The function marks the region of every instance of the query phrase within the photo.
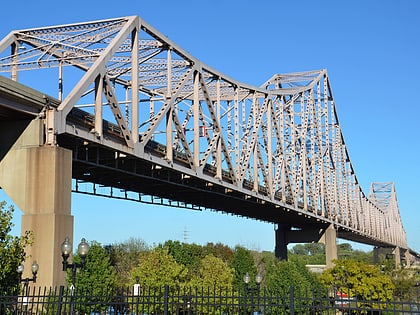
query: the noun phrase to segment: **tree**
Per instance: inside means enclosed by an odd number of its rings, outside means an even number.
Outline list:
[[[321,243],[309,243],[305,244],[297,244],[292,248],[291,253],[298,255],[325,255],[325,245]]]
[[[196,270],[200,264],[200,260],[205,256],[204,251],[202,246],[195,244],[182,243],[178,241],[174,241],[170,240],[165,242],[160,248],[166,249],[170,255],[174,258],[177,263],[183,265],[192,272]]]
[[[96,241],[91,242],[89,251],[86,258],[85,269],[78,269],[76,275],[76,281],[75,285],[77,290],[87,290],[92,294],[96,295],[116,287],[117,281],[115,270],[111,265],[110,257],[106,250]],[[72,274],[71,270],[68,270],[67,275],[67,283],[71,283],[72,279]],[[81,259],[78,254],[74,254],[74,262],[81,263]]]
[[[287,290],[292,286],[302,292],[312,292],[315,290],[320,288],[321,286],[315,275],[308,270],[302,261],[296,260],[290,260],[288,261],[271,261],[271,264],[267,265],[266,266],[265,285],[276,292],[281,292]]]
[[[184,265],[177,263],[173,256],[170,255],[167,249],[158,247],[151,251],[142,253],[137,267],[132,270],[131,279],[131,285],[137,282],[136,278],[138,278],[141,285],[148,287],[160,287],[166,285],[180,286],[184,285],[187,273],[187,269]]]
[[[231,262],[231,267],[235,270],[234,285],[237,288],[243,287],[244,284],[243,279],[247,272],[253,280],[257,274],[257,269],[255,265],[253,256],[251,251],[241,246],[236,246],[234,250],[233,258]]]
[[[344,260],[336,260],[334,267],[325,271],[321,276],[321,280],[327,287],[334,287],[339,291],[349,293],[350,297],[356,297],[361,299],[386,301],[391,299],[393,295],[393,291],[395,287],[390,278],[386,275],[382,273],[379,266],[371,265],[350,259]]]
[[[231,290],[233,282],[234,276],[234,269],[228,266],[223,260],[219,258],[214,256],[213,254],[209,254],[202,259],[200,263],[200,267],[197,272],[191,280],[191,286],[196,287],[201,287],[214,289],[218,290],[222,289],[226,289]]]
[[[19,276],[17,272],[17,267],[24,262],[27,257],[25,252],[25,248],[33,243],[33,237],[31,231],[26,231],[22,237],[14,236],[10,235],[13,225],[12,221],[14,209],[11,205],[6,209],[6,202],[2,201],[0,204],[0,277],[0,295],[6,295],[15,294],[19,288]]]
[[[299,258],[300,261],[304,261],[306,265],[307,264],[325,264],[325,245],[321,243],[310,243],[306,244],[298,244],[293,247],[290,252],[289,258],[295,257]]]
[[[197,273],[196,272],[190,282],[190,293],[194,295],[201,295],[209,290],[212,292],[216,293],[215,296],[211,296],[207,297],[207,304],[220,305],[223,309],[223,305],[227,305],[226,295],[230,294],[232,291],[234,275],[234,270],[220,258],[216,257],[212,254],[207,254],[200,262],[200,266]],[[208,306],[199,303],[197,304],[192,301],[191,300],[193,311],[203,315],[207,310]],[[222,309],[221,311],[226,311]]]
[[[401,299],[412,297],[410,298],[416,299],[418,295],[420,275],[416,267],[412,268],[395,268],[395,262],[391,260],[388,260],[388,264],[392,266],[390,267],[384,265],[383,271],[389,276],[396,289],[395,292],[395,296],[399,296],[397,297]]]
[[[129,238],[128,240],[121,243],[114,244],[103,247],[106,249],[110,256],[111,264],[115,269],[117,276],[117,281],[119,286],[126,286],[130,284],[130,280],[131,274],[132,269],[138,266],[141,254],[151,250],[143,240],[136,238]]]
[[[210,242],[205,245],[204,248],[205,253],[214,255],[214,256],[219,258],[223,260],[225,263],[229,263],[232,261],[234,253],[232,249],[228,246],[221,243],[217,243],[215,244]]]
[[[86,258],[85,267],[82,269],[78,268],[76,271],[76,276],[75,283],[72,283],[72,270],[67,270],[67,283],[74,285],[76,291],[79,292],[80,299],[81,304],[78,310],[88,314],[91,310],[100,311],[104,311],[106,307],[105,305],[113,303],[111,297],[113,296],[117,285],[117,280],[115,271],[111,264],[109,253],[97,242],[94,241],[90,243],[90,248]],[[95,305],[85,304],[82,302],[88,302],[91,296],[95,297],[97,301],[102,303]],[[79,255],[75,253],[73,261],[78,264],[82,263]]]

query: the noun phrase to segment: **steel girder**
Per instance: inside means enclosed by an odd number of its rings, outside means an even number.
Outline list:
[[[311,217],[334,224],[338,227],[403,248],[407,248],[406,236],[401,220],[393,186],[386,204],[373,192],[369,198],[363,193],[353,169],[340,126],[327,70],[275,75],[259,87],[241,83],[202,63],[137,16],[16,31],[12,32],[0,42],[0,73],[10,73],[11,79],[16,80],[24,70],[41,71],[45,83],[55,83],[57,97],[62,103],[56,108],[46,108],[46,145],[55,145],[57,136],[64,133],[71,133],[90,141],[113,148],[117,151],[141,158],[153,159],[156,164],[177,169],[189,176],[204,178],[210,183],[224,184],[227,193],[233,190],[242,192],[246,198],[257,198],[263,202],[290,209]],[[76,130],[66,119],[71,110],[77,106],[94,116],[94,127],[90,131]],[[111,121],[117,125],[123,141],[117,143],[104,137],[103,120]],[[163,146],[164,156],[158,159],[145,153],[145,147],[153,141]],[[181,155],[183,164],[176,160]],[[211,176],[205,170],[212,169]],[[64,86],[71,86],[67,92]]]

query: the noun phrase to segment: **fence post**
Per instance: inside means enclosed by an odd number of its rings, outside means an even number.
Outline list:
[[[168,305],[169,301],[168,297],[169,293],[169,287],[170,286],[166,285],[164,287],[164,315],[168,315]]]
[[[60,315],[61,313],[62,308],[62,304],[64,292],[64,287],[62,284],[59,289],[58,308],[57,306],[57,315]]]
[[[290,286],[289,300],[290,306],[290,315],[294,315],[295,310],[294,309],[294,286]]]

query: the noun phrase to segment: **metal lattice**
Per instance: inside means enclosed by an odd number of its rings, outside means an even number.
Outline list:
[[[58,108],[47,108],[46,123],[46,145],[55,145],[59,134],[76,132],[66,120],[71,110],[78,107],[94,116],[93,127],[89,130],[77,130],[77,136],[134,156],[143,157],[150,142],[162,144],[164,156],[154,161],[158,164],[180,169],[184,174],[206,179],[210,183],[222,184],[228,189],[243,192],[245,196],[257,197],[264,202],[287,207],[306,215],[324,220],[365,235],[407,249],[406,237],[400,217],[393,184],[386,185],[391,193],[385,198],[380,199],[375,184],[368,199],[362,191],[352,166],[340,126],[327,70],[275,75],[259,87],[241,83],[203,64],[138,17],[134,16],[115,19],[17,31],[11,33],[0,42],[0,72],[17,81],[26,76],[26,72],[34,73],[43,80],[41,88],[61,102]],[[104,136],[103,119],[116,124],[124,142],[116,143]],[[175,163],[179,155],[185,160],[183,164]],[[211,175],[203,170],[211,168]]]

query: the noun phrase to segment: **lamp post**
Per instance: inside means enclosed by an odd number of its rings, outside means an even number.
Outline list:
[[[23,282],[24,284],[24,290],[26,295],[28,288],[30,280],[36,284],[37,274],[39,267],[38,263],[35,261],[31,264],[32,278],[27,277],[22,279],[22,275],[24,270],[24,265],[22,264],[18,266],[17,271],[19,273],[20,277],[20,282]]]
[[[17,271],[19,274],[19,280],[24,283],[24,287],[22,301],[23,305],[25,309],[25,315],[27,312],[29,297],[29,282],[31,281],[36,284],[37,274],[39,267],[38,263],[35,261],[31,264],[32,278],[27,277],[22,279],[22,275],[24,270],[24,265],[22,264],[18,266]]]
[[[250,280],[250,276],[248,272],[244,275],[243,280],[245,284],[245,294],[246,300],[250,292],[251,294],[251,315],[253,315],[254,311],[254,298],[255,294],[257,294],[258,300],[258,305],[259,303],[259,295],[260,287],[262,280],[262,276],[258,273],[255,278],[256,287],[253,287],[249,286]]]
[[[84,237],[78,245],[78,253],[81,258],[81,263],[75,263],[77,262],[69,263],[68,260],[69,257],[72,252],[72,244],[67,236],[61,246],[61,251],[63,260],[62,263],[63,267],[63,271],[67,271],[69,268],[72,272],[72,280],[71,291],[70,310],[70,314],[74,314],[74,291],[75,287],[76,273],[77,269],[85,269],[86,257],[89,250],[89,246]]]
[[[74,286],[75,282],[76,272],[78,268],[80,269],[85,269],[86,257],[89,250],[89,246],[84,237],[82,239],[78,246],[78,253],[81,258],[81,263],[75,263],[77,262],[70,263],[69,264],[68,259],[72,251],[72,244],[67,236],[61,246],[61,251],[63,260],[62,263],[63,267],[63,271],[68,271],[66,270],[71,269],[72,273],[72,285]]]

